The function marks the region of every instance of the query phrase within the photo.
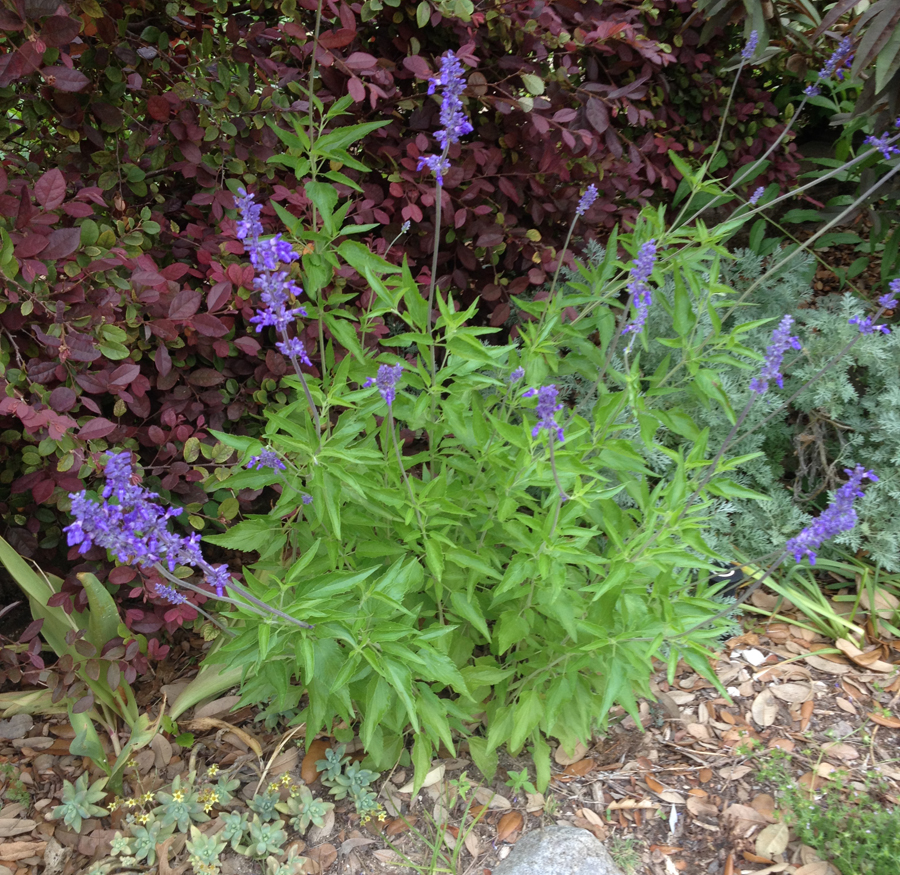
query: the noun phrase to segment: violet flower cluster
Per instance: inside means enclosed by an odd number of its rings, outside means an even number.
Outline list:
[[[741,54],[742,61],[747,62],[752,60],[757,49],[759,37],[757,30],[752,30]]]
[[[647,319],[652,301],[651,291],[647,283],[651,276],[656,257],[656,241],[652,238],[641,246],[630,272],[629,281],[626,288],[634,303],[635,315],[634,319],[623,328],[622,334],[634,334],[628,348],[630,350],[635,338],[643,329]]]
[[[857,325],[861,334],[869,335],[879,332],[890,335],[890,329],[885,325],[874,325],[875,316],[866,317],[854,317],[849,320],[849,324]],[[890,291],[879,297],[877,303],[884,310],[891,310],[897,307],[900,290],[900,278],[892,281],[889,285]]]
[[[755,190],[751,196],[748,201],[749,205],[754,206],[756,205],[765,193],[765,189],[762,185]]]
[[[598,197],[598,190],[596,185],[592,183],[585,191],[580,200],[576,208],[576,217],[583,217],[587,211],[591,207]]]
[[[83,492],[69,494],[71,509],[75,522],[64,528],[69,546],[79,545],[79,553],[86,553],[94,544],[107,549],[121,562],[148,568],[158,563],[167,565],[171,573],[180,565],[198,568],[220,598],[232,579],[226,565],[212,566],[204,560],[199,546],[200,536],[196,533],[184,538],[168,530],[167,522],[182,513],[182,508],[164,508],[153,501],[159,495],[134,484],[129,453],[109,454],[105,467],[106,483],[102,492],[103,502],[93,501]]]
[[[441,68],[438,76],[429,79],[428,95],[434,94],[437,88],[442,88],[442,96],[440,118],[443,128],[434,134],[443,149],[440,155],[419,156],[417,170],[427,168],[432,171],[439,185],[443,185],[443,174],[449,170],[450,164],[447,155],[450,145],[458,142],[463,135],[473,132],[473,128],[464,111],[461,98],[466,86],[463,76],[462,64],[452,51],[448,51],[441,59]]]
[[[308,316],[303,306],[289,307],[287,303],[303,294],[302,288],[289,279],[288,272],[279,267],[298,260],[299,256],[288,242],[279,234],[264,241],[260,240],[263,228],[260,218],[262,206],[254,202],[254,196],[241,187],[236,201],[241,217],[237,224],[236,236],[244,242],[255,270],[254,285],[264,306],[250,319],[259,333],[266,326],[274,326],[283,339],[276,343],[276,348],[291,359],[299,360],[309,367],[311,363],[301,340],[296,337],[288,338],[288,329],[299,316]]]
[[[268,449],[263,449],[259,455],[251,458],[247,464],[247,468],[255,470],[261,470],[268,468],[281,471],[286,470],[286,466],[279,457],[276,452]]]
[[[889,160],[896,156],[900,155],[900,148],[888,142],[890,138],[890,134],[887,131],[878,137],[871,135],[865,138],[864,143],[873,146],[881,152],[885,160]]]
[[[390,409],[396,396],[396,386],[402,374],[403,367],[399,363],[395,365],[380,365],[376,378],[369,378],[363,385],[364,388],[376,385],[383,399]]]
[[[553,383],[536,389],[532,388],[525,391],[522,397],[526,398],[538,396],[536,411],[539,420],[532,430],[532,437],[537,438],[542,430],[546,429],[552,442],[554,435],[561,444],[564,439],[564,433],[562,428],[555,420],[555,413],[563,408],[563,404],[555,404],[558,393],[557,387]]]
[[[826,510],[797,536],[786,543],[786,550],[793,555],[797,562],[801,561],[804,555],[809,555],[811,565],[815,564],[817,552],[823,543],[844,531],[848,531],[856,525],[858,519],[854,506],[854,499],[863,497],[862,482],[866,479],[878,483],[878,477],[871,473],[858,464],[854,470],[845,469],[845,473],[850,474],[850,480],[839,489],[833,501]]]
[[[798,337],[790,335],[790,330],[794,320],[792,316],[786,315],[773,333],[771,342],[765,353],[765,358],[760,375],[750,381],[750,390],[755,393],[761,395],[767,392],[769,381],[775,381],[779,388],[783,388],[783,377],[781,370],[784,355],[787,350],[791,348],[798,350],[802,348]]]
[[[804,93],[808,96],[818,96],[821,92],[820,84],[832,76],[837,70],[839,79],[843,79],[843,72],[840,68],[852,62],[853,40],[849,37],[845,37],[839,44],[837,48],[818,73],[818,81],[805,89]]]

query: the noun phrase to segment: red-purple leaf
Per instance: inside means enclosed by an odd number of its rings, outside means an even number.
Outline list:
[[[35,184],[34,189],[35,196],[40,206],[49,211],[55,209],[62,204],[66,193],[66,183],[62,172],[57,168],[53,168],[42,175]]]
[[[377,58],[370,54],[363,52],[352,52],[345,61],[346,66],[352,70],[359,70],[372,69],[377,67]]]
[[[77,92],[82,90],[90,83],[90,79],[79,71],[62,66],[52,66],[41,69],[41,73],[48,84],[61,91],[68,92]]]
[[[48,399],[49,405],[55,410],[62,413],[70,410],[74,407],[77,400],[77,394],[71,389],[64,386],[59,386],[52,391]]]
[[[15,13],[4,9],[0,9],[0,30],[5,31],[18,31],[24,29],[24,21]]]
[[[189,265],[182,262],[175,262],[175,263],[168,265],[160,270],[160,274],[167,280],[174,281],[179,279],[187,273],[190,269]]]
[[[35,503],[40,504],[47,500],[52,496],[55,489],[55,483],[50,479],[46,479],[36,484],[32,489],[32,496]]]
[[[573,108],[565,108],[556,112],[552,117],[552,121],[559,123],[564,123],[569,122],[575,119],[578,111]]]
[[[192,385],[204,388],[208,388],[219,384],[225,381],[224,375],[213,368],[199,368],[189,373],[186,380]]]
[[[72,42],[79,34],[81,27],[81,22],[63,15],[54,15],[45,21],[39,35],[41,39],[49,46],[58,47]]]
[[[208,337],[221,337],[227,334],[229,330],[227,326],[218,318],[210,314],[197,314],[192,318],[191,323],[200,335]]]
[[[609,126],[609,115],[606,106],[598,98],[590,97],[587,102],[586,107],[586,115],[587,119],[592,126],[599,134],[603,134]]]
[[[357,35],[356,31],[346,28],[342,28],[334,32],[327,32],[321,35],[319,43],[322,48],[328,49],[341,48],[346,46],[353,42]]]
[[[90,420],[80,428],[76,436],[81,439],[87,440],[103,438],[112,433],[118,426],[114,423],[102,417],[98,417]]]
[[[364,100],[366,95],[365,86],[362,81],[355,76],[352,76],[347,83],[347,88],[349,95],[353,98],[354,102],[358,103]]]
[[[109,387],[110,391],[116,391],[117,387],[125,388],[135,379],[140,375],[140,366],[132,362],[130,363],[121,365],[112,372],[109,377]]]
[[[251,355],[256,355],[262,347],[256,339],[248,336],[244,336],[233,340],[236,347],[246,354]]]
[[[69,256],[79,248],[81,233],[79,227],[57,229],[50,233],[48,246],[41,252],[41,258],[47,260],[58,260]]]
[[[157,95],[153,95],[147,99],[147,111],[151,118],[158,121],[166,121],[169,117],[171,107],[169,103],[164,97]]]
[[[16,257],[21,259],[33,257],[45,249],[48,244],[48,238],[38,233],[32,233],[20,241],[15,248]]]
[[[154,270],[137,270],[132,275],[132,280],[135,284],[143,286],[154,287],[164,285],[166,281],[161,274]]]
[[[214,285],[210,290],[207,297],[207,307],[208,311],[213,312],[221,308],[230,300],[233,290],[232,284],[228,282],[221,282]]]
[[[62,205],[62,208],[64,213],[74,218],[84,218],[92,216],[94,211],[88,204],[75,201],[71,201]]]
[[[90,393],[95,394],[102,394],[107,391],[108,383],[108,374],[105,372],[89,372],[75,375],[75,381],[81,388]],[[86,399],[82,398],[83,404]]]
[[[164,377],[172,370],[172,363],[170,355],[166,347],[160,343],[155,356],[155,363],[157,371]]]
[[[202,154],[196,143],[189,141],[181,141],[178,145],[185,160],[191,164],[200,164],[202,158]]]
[[[177,293],[173,298],[170,305],[168,315],[170,319],[178,319],[182,320],[187,319],[194,315],[198,311],[202,299],[200,293],[194,290],[186,289]]]
[[[402,63],[404,67],[414,73],[420,79],[427,79],[432,76],[432,72],[427,62],[422,56],[415,55],[405,57]]]

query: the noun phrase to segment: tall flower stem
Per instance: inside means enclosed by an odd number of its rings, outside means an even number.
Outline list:
[[[563,262],[573,234],[575,225],[580,217],[576,212],[569,227],[562,251],[559,254],[556,267],[546,301],[547,306],[542,313],[538,323],[538,333],[543,326],[547,316],[554,303],[556,287]]]
[[[289,357],[295,373],[299,379],[307,400],[310,412],[313,418],[318,439],[321,440],[322,428],[321,419],[316,405],[313,399],[306,380],[300,368],[300,363],[297,356],[292,353]],[[283,331],[281,332],[284,343],[287,345],[289,340],[287,333]],[[320,355],[323,355],[323,349],[320,345]],[[323,369],[324,367],[324,357],[323,359]]]
[[[437,180],[435,190],[435,218],[434,241],[431,266],[431,272],[427,302],[426,325],[426,333],[431,339],[430,349],[431,357],[432,409],[432,416],[434,416],[436,371],[436,354],[434,340],[431,336],[433,322],[432,317],[436,288],[437,269],[441,234],[442,206],[442,182]],[[441,158],[446,158],[449,147],[445,147]]]
[[[400,471],[412,505],[414,509],[419,527],[424,540],[426,536],[424,524],[413,490],[403,463],[402,454],[401,454],[391,407],[389,405],[387,420],[396,459]]]
[[[555,532],[563,503],[569,500],[569,496],[565,492],[559,479],[555,463],[554,444],[554,435],[552,431],[548,431],[548,449],[552,475],[559,493],[553,522],[550,533],[551,539]]]

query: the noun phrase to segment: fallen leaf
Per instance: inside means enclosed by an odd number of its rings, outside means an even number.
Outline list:
[[[578,741],[572,753],[568,754],[564,749],[562,745],[558,746],[554,754],[554,759],[560,766],[567,766],[583,760],[589,748],[584,744]]]
[[[337,858],[337,849],[331,843],[326,843],[309,849],[304,853],[307,857],[318,865],[320,872],[325,872]]]
[[[702,768],[699,772],[698,776],[700,783],[706,783],[712,779],[713,775],[713,771],[708,768]]]
[[[330,748],[330,744],[324,739],[315,739],[309,744],[301,765],[301,778],[308,785],[313,784],[318,778],[319,772],[316,766],[316,762],[325,758],[325,752]]]
[[[706,791],[701,788],[693,788],[688,791],[689,796],[703,797],[707,797],[709,795]]]
[[[758,834],[755,845],[756,853],[771,860],[777,855],[781,854],[786,850],[789,839],[789,828],[783,823],[776,823],[766,827]]]
[[[421,788],[422,789],[432,786],[440,782],[443,778],[446,771],[446,765],[441,764],[430,770],[426,775],[422,783]],[[415,778],[402,786],[398,791],[402,793],[412,793],[415,785]]]
[[[742,853],[743,858],[748,862],[773,864],[774,862],[770,857],[764,856],[745,850]]]
[[[840,742],[833,742],[823,745],[822,751],[827,755],[846,761],[855,759],[859,757],[859,752],[851,745]]]
[[[721,777],[727,780],[739,780],[752,772],[753,770],[752,766],[746,765],[735,765],[733,766],[727,766],[720,769],[719,773]]]
[[[0,739],[11,740],[25,738],[34,726],[33,718],[27,714],[15,714],[7,720],[0,720]]]
[[[652,844],[649,848],[651,852],[655,851],[664,855],[668,855],[682,851],[684,849],[679,846],[673,846]]]
[[[223,696],[216,700],[207,703],[197,708],[193,716],[196,719],[213,717],[230,712],[240,701],[241,697],[239,695]]]
[[[386,834],[390,836],[398,835],[415,825],[418,817],[410,815],[404,818],[398,818],[390,821],[385,830]]]
[[[323,823],[321,827],[315,825],[310,828],[307,835],[307,840],[311,846],[321,842],[333,832],[335,825],[335,816],[333,810],[329,810],[324,816]]]
[[[775,801],[771,795],[766,793],[762,793],[755,796],[750,802],[750,806],[766,818],[771,820],[774,819]]]
[[[800,728],[802,732],[807,728],[814,709],[814,703],[811,701],[807,701],[801,707],[801,715]]]
[[[727,857],[723,871],[723,875],[734,875],[734,857],[733,852],[730,852]]]
[[[718,816],[718,808],[714,803],[710,802],[706,799],[690,796],[687,800],[686,806],[688,811],[695,817],[702,817],[713,818]]]
[[[596,826],[603,826],[604,823],[601,817],[595,812],[590,809],[584,808],[576,810],[576,814]]]
[[[484,853],[484,849],[478,836],[472,829],[466,835],[464,839],[464,845],[472,857],[476,858],[480,856]]]
[[[663,792],[667,789],[658,781],[653,777],[649,775],[645,777],[645,781],[650,790],[658,794]]]
[[[589,773],[593,768],[595,764],[594,759],[586,758],[569,765],[564,770],[564,774],[578,777],[582,777]]]
[[[389,849],[377,849],[372,852],[372,856],[376,858],[381,863],[388,865],[399,865],[403,862],[401,857],[394,851]]]
[[[204,732],[213,729],[223,729],[232,733],[255,753],[257,757],[262,757],[262,748],[258,740],[246,731],[227,722],[216,718],[205,717],[187,721],[184,725],[189,731]]]
[[[821,656],[810,654],[805,657],[805,661],[813,667],[819,670],[830,674],[839,675],[843,674],[851,670],[851,665],[845,661],[836,657],[832,658],[831,655],[825,656]]]
[[[869,719],[879,725],[890,728],[900,728],[900,718],[882,715],[875,712],[869,712],[867,715]]]
[[[835,704],[842,710],[855,716],[858,713],[856,707],[848,700],[841,697],[835,697]]]
[[[826,861],[820,860],[801,866],[794,871],[793,875],[829,875],[831,869],[830,864]]]
[[[778,713],[778,704],[771,690],[767,688],[757,695],[751,707],[751,714],[755,722],[763,728],[770,726],[774,723]]]
[[[497,830],[497,838],[501,841],[508,841],[513,834],[522,828],[524,821],[522,814],[517,811],[509,811],[500,818]]]
[[[362,837],[364,836],[353,836],[342,842],[340,849],[340,853],[345,856],[355,849],[375,843],[377,839]]]
[[[40,841],[20,841],[18,842],[5,842],[0,845],[0,860],[7,862],[13,862],[35,856],[40,858],[43,854],[48,842]]]
[[[792,752],[795,747],[795,743],[792,739],[784,738],[778,738],[770,741],[767,747],[769,749],[778,748],[787,752]]]
[[[685,800],[684,796],[676,791],[670,790],[666,790],[659,794],[660,799],[673,805],[684,804]]]
[[[884,673],[895,671],[895,666],[880,659],[880,651],[876,650],[867,652],[862,651],[847,639],[841,638],[836,640],[835,644],[837,648],[857,664],[865,667],[872,671],[876,671]]]
[[[12,836],[30,832],[34,829],[37,824],[34,820],[14,817],[0,817],[0,838],[7,838]]]
[[[659,803],[649,800],[622,799],[624,800],[613,801],[607,806],[607,810],[626,810],[649,809],[658,809],[662,807]]]
[[[747,836],[760,825],[766,825],[770,822],[768,818],[751,807],[737,803],[733,803],[723,812],[722,819],[723,823],[730,824],[734,830],[742,836]]]
[[[527,802],[526,805],[526,813],[537,813],[543,811],[546,802],[542,793],[526,793]]]
[[[813,699],[813,691],[811,685],[796,683],[783,683],[785,684],[774,685],[769,688],[774,696],[780,700],[794,704],[799,704],[807,701]]]
[[[474,794],[475,800],[493,810],[508,810],[512,808],[511,802],[506,798],[494,792],[489,788],[483,787],[479,787]]]

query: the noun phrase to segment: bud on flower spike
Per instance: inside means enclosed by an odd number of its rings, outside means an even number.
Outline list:
[[[773,333],[771,343],[767,349],[763,366],[759,377],[754,378],[750,384],[751,391],[760,395],[764,394],[768,388],[769,381],[775,381],[779,388],[783,388],[783,375],[780,373],[784,354],[790,348],[800,350],[801,346],[798,338],[790,335],[790,329],[794,320],[790,315],[786,315]]]
[[[758,44],[758,34],[757,30],[752,30],[741,55],[743,61],[748,62],[752,60]]]
[[[562,427],[555,420],[555,413],[563,408],[563,404],[555,404],[558,392],[554,383],[537,389],[532,388],[525,391],[522,397],[527,398],[537,396],[538,400],[536,411],[539,420],[532,430],[532,437],[537,439],[542,429],[546,429],[550,435],[552,440],[554,434],[560,443],[565,439]]]
[[[368,379],[363,385],[364,388],[376,385],[388,407],[391,407],[396,395],[396,385],[401,377],[403,368],[401,364],[392,365],[381,365],[378,370],[377,377]]]
[[[626,287],[633,302],[636,318],[623,329],[622,334],[632,333],[635,337],[642,331],[647,318],[652,301],[651,292],[647,282],[651,276],[656,256],[656,241],[651,239],[641,246],[630,272],[629,282]],[[630,350],[634,340],[633,336],[628,348]]]

